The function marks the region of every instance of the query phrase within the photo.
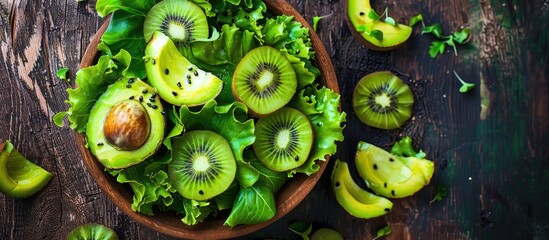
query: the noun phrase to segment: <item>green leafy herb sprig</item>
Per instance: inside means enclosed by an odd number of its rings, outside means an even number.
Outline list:
[[[446,195],[447,197],[447,190],[446,186],[442,185],[438,185],[436,188],[436,194],[432,200],[430,202],[431,204],[437,201],[438,201],[442,200]]]
[[[443,54],[447,46],[452,47],[456,56],[458,55],[457,49],[456,45],[463,45],[467,43],[469,38],[471,34],[471,30],[469,28],[465,28],[457,31],[453,31],[451,35],[446,36],[444,34],[442,25],[440,23],[436,23],[428,26],[426,26],[423,20],[423,15],[419,14],[411,18],[409,26],[413,26],[420,22],[421,22],[423,27],[422,34],[431,34],[435,36],[437,40],[434,40],[431,44],[429,48],[429,54],[431,58],[436,58],[439,54]]]
[[[314,32],[316,32],[318,27],[319,22],[324,18],[329,17],[333,14],[327,14],[329,15],[319,16],[314,16],[313,19],[313,28]]]
[[[383,21],[391,25],[396,26],[398,25],[398,22],[393,18],[389,16],[388,12],[388,8],[386,8],[384,12],[380,15],[373,9],[371,9],[368,13],[368,18],[369,18],[375,21],[381,21],[382,18],[385,17]],[[360,32],[365,32],[369,34],[370,36],[375,38],[380,41],[383,39],[383,32],[379,30],[368,31],[368,30],[364,24],[356,29]]]
[[[459,90],[460,93],[466,93],[473,89],[475,86],[475,84],[466,82],[459,76],[455,70],[453,72],[456,77],[460,82],[462,85]]]

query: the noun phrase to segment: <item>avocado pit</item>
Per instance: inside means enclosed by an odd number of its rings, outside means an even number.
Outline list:
[[[144,107],[138,101],[132,100],[127,100],[117,103],[109,112],[105,120],[104,129],[104,134],[106,139],[109,144],[120,150],[129,151],[137,149],[145,143],[148,137],[150,130],[150,120]]]

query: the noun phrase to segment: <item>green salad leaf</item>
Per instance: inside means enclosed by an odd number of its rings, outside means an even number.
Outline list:
[[[97,0],[96,4],[96,8],[97,12],[100,17],[104,17],[113,12],[120,10],[130,13],[134,15],[145,16],[150,9],[156,4],[156,0],[144,0],[140,1],[130,0]]]
[[[346,121],[346,113],[339,111],[340,95],[326,87],[316,84],[307,87],[294,96],[289,105],[299,110],[309,117],[313,128],[314,138],[313,147],[306,162],[301,166],[289,172],[290,177],[297,172],[304,173],[310,175],[317,172],[320,168],[315,162],[319,160],[324,161],[326,155],[332,155],[337,151],[337,147],[334,141],[343,141],[343,125]]]
[[[195,225],[198,223],[202,222],[213,210],[210,206],[210,202],[204,201],[199,201],[187,199],[183,199],[183,203],[185,215],[183,219],[182,218],[182,222],[188,225]]]
[[[422,159],[425,158],[426,154],[421,150],[417,151],[413,149],[412,143],[412,139],[408,136],[407,136],[402,139],[394,144],[391,150],[391,153],[397,156],[410,157],[414,157]]]
[[[241,188],[230,214],[224,224],[233,227],[240,224],[257,224],[268,220],[275,216],[276,212],[275,198],[273,193],[266,187],[260,186],[254,186],[246,188]]]
[[[86,127],[91,109],[101,94],[105,92],[109,85],[113,83],[118,79],[122,77],[124,71],[127,71],[131,56],[127,51],[122,49],[116,55],[112,56],[109,49],[103,43],[97,47],[106,54],[101,56],[98,60],[97,64],[79,70],[76,74],[76,78],[75,82],[77,87],[73,89],[71,88],[67,89],[69,96],[68,102],[71,107],[65,112],[60,112],[54,115],[53,120],[57,126],[62,126],[64,117],[68,115],[70,123],[70,127],[80,133],[85,132]]]
[[[69,70],[68,68],[64,67],[61,68],[60,67],[56,73],[56,76],[61,80],[68,82],[71,80],[67,78],[67,74]]]
[[[219,195],[214,197],[214,200],[217,206],[217,209],[220,210],[228,209],[232,208],[232,207],[240,189],[238,182],[238,181],[234,180],[231,184],[227,190]]]
[[[201,129],[210,130],[219,134],[225,138],[229,143],[233,151],[237,164],[237,177],[242,187],[248,187],[257,181],[259,174],[257,170],[244,160],[243,155],[244,148],[252,145],[255,140],[254,130],[255,131],[253,119],[248,119],[247,108],[243,103],[237,102],[226,105],[218,105],[216,101],[209,101],[198,111],[192,111],[188,106],[182,106],[177,117],[180,120],[186,131]]]
[[[112,14],[112,18],[106,31],[102,36],[101,39],[109,48],[112,52],[117,53],[123,49],[130,53],[131,59],[127,72],[124,73],[124,77],[131,78],[145,78],[146,76],[144,61],[142,57],[146,46],[146,42],[143,35],[143,23],[145,18],[143,16],[135,15],[122,11],[117,11]]]
[[[263,164],[262,164],[253,151],[245,151],[244,154],[245,159],[250,161],[250,163],[259,173],[258,180],[254,184],[254,186],[263,186],[268,188],[271,192],[275,193],[287,182],[288,178],[286,173],[282,172],[277,172],[272,170],[268,168]]]

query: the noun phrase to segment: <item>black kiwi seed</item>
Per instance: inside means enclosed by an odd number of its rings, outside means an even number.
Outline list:
[[[202,195],[204,194],[203,190],[199,190],[199,194]]]
[[[135,96],[130,96],[129,99],[131,100],[135,98]]]
[[[139,101],[142,102],[143,100],[143,96],[139,96]]]
[[[165,69],[164,72],[167,76],[169,73],[169,69]]]
[[[364,16],[366,14],[364,12],[360,12],[359,14],[360,16]]]
[[[189,74],[187,74],[186,77],[187,79],[191,79],[191,75]]]
[[[196,76],[200,75],[199,74],[195,69],[194,74]]]
[[[148,91],[149,90],[145,89],[141,92],[144,94],[148,93]]]
[[[175,96],[179,95],[176,93],[178,92],[173,91],[172,90],[172,94]]]
[[[187,83],[190,84],[192,83],[190,79],[187,79]]]
[[[131,77],[128,81],[128,83],[133,83],[134,81],[133,77],[132,79]]]
[[[155,98],[152,97],[150,98],[149,99],[150,102],[155,102]]]
[[[389,159],[390,162],[394,162],[394,159],[392,158]]]
[[[378,168],[376,164],[374,164],[373,167],[374,170],[377,170]]]
[[[127,84],[126,87],[127,88],[131,88],[131,84]]]
[[[177,85],[181,90],[182,86],[181,82],[177,82]]]
[[[393,190],[391,190],[391,195],[394,196],[395,196],[395,191]]]
[[[192,65],[191,67],[188,68],[188,71],[192,71],[193,69]]]
[[[386,189],[387,187],[387,183],[385,181],[384,186]]]
[[[152,65],[155,65],[156,63],[155,59],[152,59],[151,63],[152,61]]]

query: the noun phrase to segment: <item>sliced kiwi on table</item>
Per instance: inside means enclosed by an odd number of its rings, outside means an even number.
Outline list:
[[[413,95],[409,87],[399,78],[390,72],[384,71],[370,74],[362,78],[356,85],[353,97],[353,107],[356,115],[362,122],[370,126],[383,129],[395,129],[400,127],[412,116],[412,108],[414,101]]]
[[[232,88],[235,98],[247,105],[251,112],[257,115],[266,115],[272,113],[281,108],[288,103],[296,92],[297,84],[297,80],[295,72],[290,61],[278,50],[272,47],[267,46],[263,46],[254,49],[247,53],[237,66],[233,76]]]
[[[107,227],[100,224],[93,223],[91,224],[85,224],[78,227],[71,231],[67,237],[67,240],[118,240],[119,238],[115,231]]]
[[[206,15],[200,7],[190,1],[172,0],[165,0],[153,6],[145,17],[144,26],[144,36],[147,42],[150,39],[154,32],[159,31],[165,34],[177,44],[187,44],[192,42],[197,39],[204,39],[208,38],[209,30]]]
[[[313,142],[313,132],[312,127],[308,119],[304,114],[297,110],[289,107],[285,107],[270,115],[259,119],[256,124],[256,140],[253,146],[255,152],[259,160],[267,167],[272,170],[280,172],[290,170],[299,167],[306,161],[311,149]]]
[[[197,130],[186,132],[183,136],[174,139],[172,145],[172,160],[168,166],[168,174],[172,183],[176,189],[183,197],[199,201],[206,200],[216,196],[222,193],[229,188],[235,177],[236,173],[236,162],[230,146],[226,139],[214,132],[207,130]]]

